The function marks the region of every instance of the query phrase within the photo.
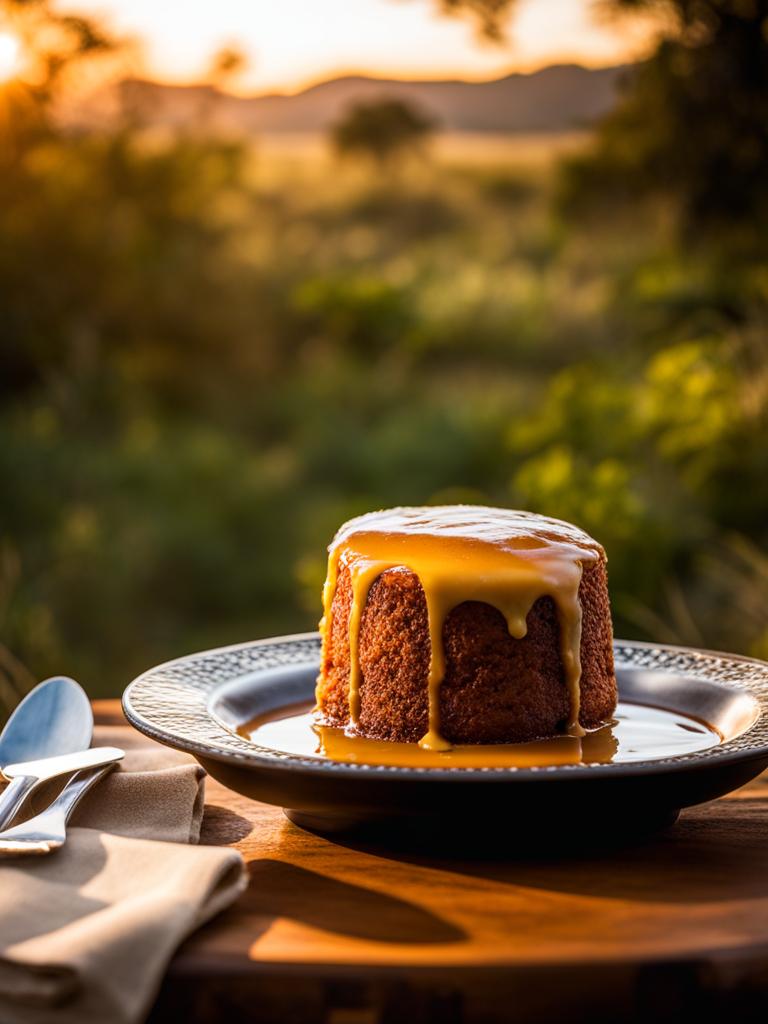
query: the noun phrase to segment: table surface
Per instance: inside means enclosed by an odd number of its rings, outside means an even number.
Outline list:
[[[210,1021],[243,1019],[368,1024],[510,1020],[561,1020],[566,1006],[568,1020],[676,1020],[682,1005],[707,1020],[723,1011],[756,1020],[768,1010],[768,777],[764,776],[728,797],[684,812],[673,829],[628,848],[582,859],[458,860],[392,853],[379,848],[337,843],[296,828],[276,807],[253,802],[208,779],[202,843],[235,845],[246,859],[252,883],[236,905],[190,937],[173,960],[151,1020]],[[123,723],[118,701],[95,703],[97,722]]]

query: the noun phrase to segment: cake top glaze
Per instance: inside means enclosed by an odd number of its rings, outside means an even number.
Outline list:
[[[452,541],[495,547],[513,554],[523,554],[527,551],[538,551],[592,559],[605,556],[602,546],[584,531],[572,524],[562,520],[530,512],[476,505],[429,506],[397,507],[367,513],[349,520],[340,527],[330,546],[331,551],[361,535],[376,535],[402,541],[403,551],[407,550],[409,540],[417,547],[423,538],[434,538],[443,543],[446,556]]]

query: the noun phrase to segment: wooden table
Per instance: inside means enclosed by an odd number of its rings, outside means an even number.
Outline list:
[[[581,859],[475,861],[392,855],[384,849],[340,844],[297,829],[274,807],[249,801],[209,779],[202,842],[237,846],[248,863],[252,883],[237,904],[188,940],[172,961],[151,1022],[249,1021],[312,1024],[410,1024],[509,1021],[672,1021],[694,1012],[698,1021],[727,1017],[740,1022],[768,1019],[768,779],[765,775],[732,796],[685,812],[673,830],[627,849]],[[98,722],[123,721],[117,701],[96,704]]]

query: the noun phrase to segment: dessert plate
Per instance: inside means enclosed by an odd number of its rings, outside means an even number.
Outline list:
[[[707,723],[718,730],[724,741],[708,749],[655,759],[603,764],[571,764],[535,768],[397,767],[335,762],[321,756],[298,755],[256,743],[237,732],[256,717],[277,715],[312,699],[320,646],[318,634],[304,634],[252,642],[182,657],[145,672],[125,689],[123,705],[128,722],[151,738],[194,755],[214,778],[247,797],[281,806],[296,824],[327,832],[364,829],[378,834],[464,838],[525,845],[533,838],[580,848],[605,838],[638,834],[673,822],[682,808],[712,799],[741,786],[768,767],[768,663],[720,653],[639,642],[615,641],[615,662],[621,701],[666,709]]]

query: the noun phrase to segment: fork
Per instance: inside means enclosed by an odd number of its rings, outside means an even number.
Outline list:
[[[29,820],[0,833],[0,857],[22,855],[41,855],[49,853],[63,845],[66,839],[66,825],[75,808],[82,798],[98,781],[115,767],[115,761],[109,764],[77,773],[66,785],[57,798],[42,812]]]

